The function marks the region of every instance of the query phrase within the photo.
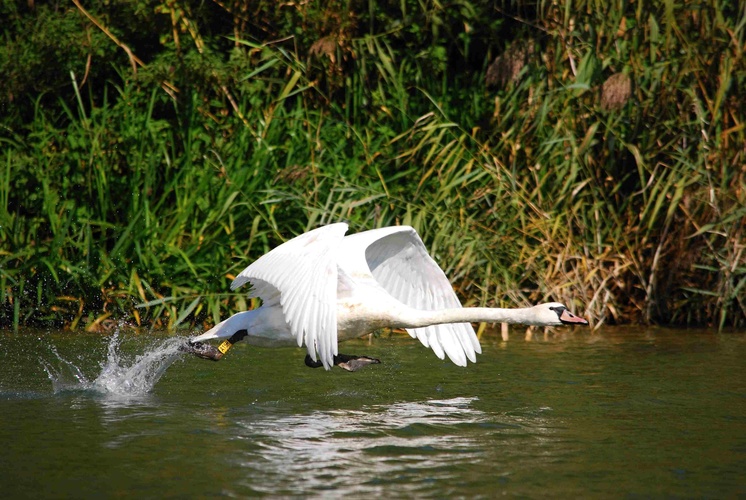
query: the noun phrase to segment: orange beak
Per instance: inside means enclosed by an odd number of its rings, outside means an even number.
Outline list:
[[[587,325],[590,323],[582,317],[577,316],[573,314],[568,310],[564,309],[559,319],[564,324],[572,324]]]

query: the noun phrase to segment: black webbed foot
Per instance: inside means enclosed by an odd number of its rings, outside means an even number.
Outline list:
[[[338,366],[343,369],[351,372],[356,371],[370,364],[381,364],[380,360],[366,356],[360,356],[340,354],[334,356],[333,361],[334,365]],[[308,367],[315,368],[322,367],[323,363],[320,361],[314,361],[310,355],[306,354],[305,363]]]
[[[379,364],[382,362],[378,359],[365,356],[358,356],[341,354],[334,357],[334,364],[347,371],[353,372],[371,364]]]

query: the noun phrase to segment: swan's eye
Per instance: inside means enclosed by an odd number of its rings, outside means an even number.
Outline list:
[[[566,307],[562,306],[553,306],[549,308],[549,309],[555,312],[559,316],[561,316],[566,309]]]

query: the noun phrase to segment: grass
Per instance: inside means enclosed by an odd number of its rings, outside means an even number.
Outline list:
[[[746,14],[724,1],[693,7],[604,6],[580,1],[541,10],[523,39],[534,36],[533,49],[522,52],[516,75],[485,89],[484,76],[492,59],[485,56],[482,71],[451,78],[433,69],[433,55],[402,50],[401,32],[359,33],[318,51],[320,61],[304,57],[292,41],[263,43],[237,37],[235,50],[250,61],[251,70],[226,89],[208,93],[198,85],[170,85],[135,77],[125,65],[107,82],[81,84],[81,75],[71,74],[62,96],[50,107],[48,95],[37,96],[33,117],[25,128],[4,126],[0,174],[0,324],[11,327],[49,325],[100,330],[116,321],[167,329],[203,327],[249,305],[242,295],[228,293],[230,280],[252,260],[288,238],[320,224],[346,219],[354,231],[393,224],[415,226],[467,305],[519,306],[546,300],[562,300],[596,324],[634,322],[742,327],[746,322],[744,104],[738,97],[746,77],[742,51]],[[177,99],[163,88],[179,88]]]

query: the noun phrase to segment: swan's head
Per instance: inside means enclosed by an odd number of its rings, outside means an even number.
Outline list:
[[[588,321],[581,317],[577,316],[570,312],[566,306],[560,303],[553,302],[538,305],[533,307],[535,317],[538,325],[548,326],[571,325],[589,325]]]

